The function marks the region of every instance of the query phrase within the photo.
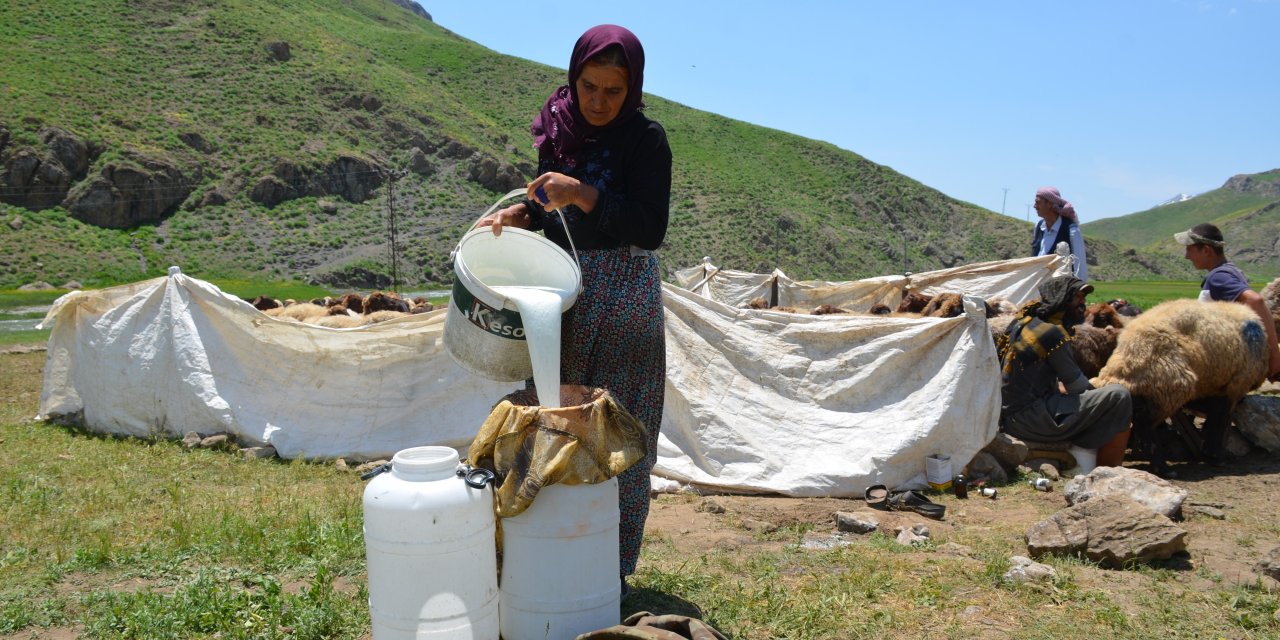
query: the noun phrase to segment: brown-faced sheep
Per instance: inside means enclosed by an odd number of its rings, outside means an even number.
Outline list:
[[[1244,304],[1175,300],[1160,304],[1128,322],[1118,340],[1115,351],[1093,382],[1095,387],[1117,382],[1129,389],[1133,399],[1133,437],[1131,445],[1135,452],[1145,452],[1157,473],[1166,471],[1166,449],[1157,436],[1157,427],[1183,406],[1195,400],[1206,412],[1206,421],[1202,431],[1203,450],[1209,459],[1222,455],[1226,430],[1235,404],[1264,379],[1268,364],[1266,332],[1257,315]]]
[[[882,303],[878,303],[869,309],[868,313],[872,315],[889,315],[894,311],[889,307]]]
[[[746,303],[745,308],[760,310],[767,309],[770,307],[768,300],[761,296],[757,296]]]
[[[363,311],[366,315],[378,311],[389,310],[407,313],[409,309],[408,304],[402,300],[393,292],[387,292],[375,291],[364,299]]]
[[[359,294],[353,293],[347,293],[336,300],[336,303],[355,313],[360,314],[364,313],[364,304],[363,299]]]
[[[909,292],[903,298],[895,311],[899,313],[920,313],[929,303],[933,297],[914,292]]]
[[[1087,307],[1085,311],[1084,324],[1098,328],[1110,327],[1119,328],[1123,328],[1124,321],[1114,306],[1105,302],[1099,302]]]
[[[279,308],[283,306],[278,300],[267,296],[259,295],[250,301],[250,304],[260,311],[265,311],[270,309]]]
[[[920,312],[923,317],[932,317],[945,318],[956,317],[964,313],[963,299],[960,293],[940,293],[932,298]]]
[[[822,304],[812,310],[811,315],[847,314],[847,311],[829,304]]]

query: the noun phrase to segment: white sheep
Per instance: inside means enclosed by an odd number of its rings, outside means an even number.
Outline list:
[[[1277,336],[1280,336],[1280,278],[1276,278],[1262,289],[1260,294],[1271,313]]]
[[[1205,455],[1212,458],[1221,455],[1224,437],[1234,405],[1265,378],[1268,364],[1267,334],[1258,316],[1245,305],[1226,302],[1202,302],[1195,300],[1175,300],[1163,303],[1130,320],[1119,336],[1114,352],[1093,382],[1095,387],[1117,382],[1129,389],[1133,399],[1133,430],[1135,449],[1145,446],[1152,464],[1159,472],[1165,469],[1165,454],[1155,436],[1156,427],[1193,400],[1207,415],[1202,434]]]

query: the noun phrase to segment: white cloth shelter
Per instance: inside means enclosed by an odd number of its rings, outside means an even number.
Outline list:
[[[1020,303],[1063,259],[1048,257],[965,266],[941,272],[840,283],[793,282],[779,272],[763,276],[718,270],[698,286],[702,295],[664,284],[668,371],[655,486],[697,485],[718,490],[809,496],[856,496],[869,484],[922,486],[925,456],[945,452],[961,466],[992,438],[999,409],[999,380],[994,350],[978,299],[1000,294]],[[41,324],[52,327],[39,409],[41,417],[82,414],[85,426],[95,431],[143,437],[181,437],[188,432],[233,434],[239,441],[271,444],[282,457],[374,459],[408,447],[435,444],[465,448],[496,401],[519,385],[479,379],[459,368],[443,350],[444,309],[353,329],[330,329],[275,319],[210,284],[176,272],[166,277],[103,290],[72,292],[57,300]],[[923,291],[966,291],[966,316],[946,319],[832,315],[820,316],[735,308],[776,285],[788,305],[888,303],[911,283]],[[679,280],[694,285],[705,265],[681,272]]]

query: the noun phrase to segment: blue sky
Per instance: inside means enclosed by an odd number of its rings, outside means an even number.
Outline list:
[[[637,34],[647,50],[645,91],[702,110],[828,142],[885,165],[952,196],[1024,220],[1038,186],[1053,185],[1072,201],[1084,222],[1144,210],[1180,193],[1194,194],[1216,188],[1233,175],[1280,168],[1280,37],[1280,0],[1188,1],[1181,0],[1029,1],[770,2],[701,0],[648,0],[632,3],[483,0],[420,0],[437,24],[498,52],[565,69],[574,40],[588,27],[603,23],[622,24]]]

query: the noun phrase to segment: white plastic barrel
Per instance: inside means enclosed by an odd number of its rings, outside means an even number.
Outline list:
[[[456,473],[460,457],[453,448],[432,446],[403,449],[393,457],[390,470],[371,479],[364,492],[363,501],[370,607],[374,640],[497,640],[499,636],[495,525],[491,489],[470,487]]]
[[[503,560],[499,619],[504,640],[563,640],[620,623],[620,594],[617,479],[606,482],[592,485],[551,485],[542,488],[529,508],[518,516],[503,519]]]

